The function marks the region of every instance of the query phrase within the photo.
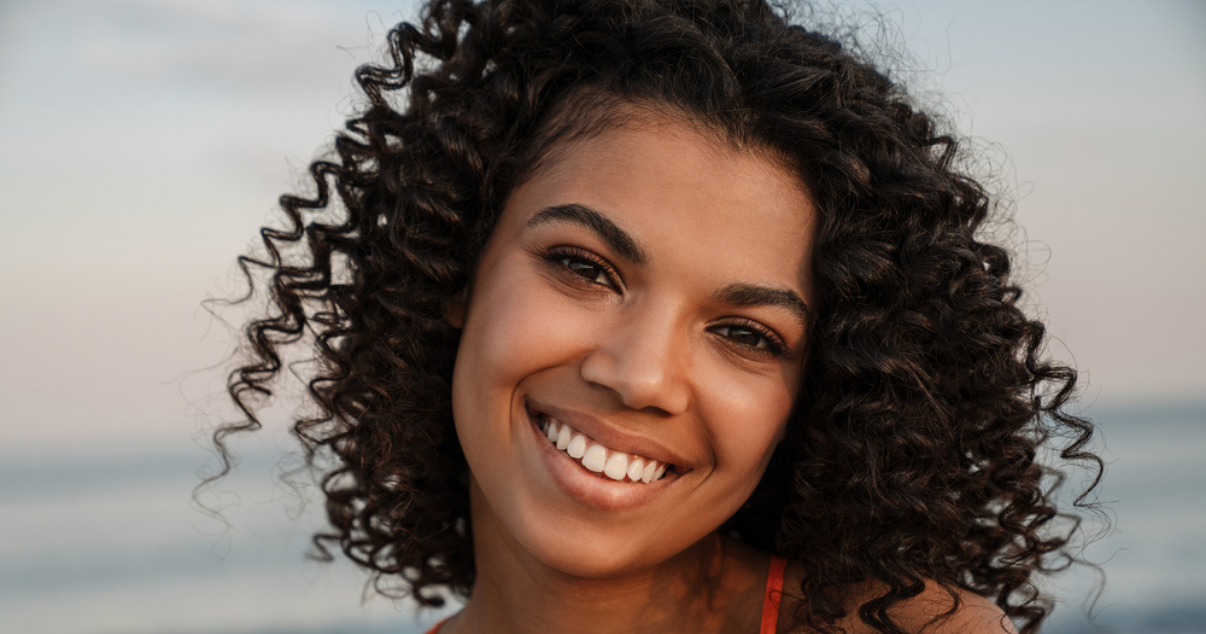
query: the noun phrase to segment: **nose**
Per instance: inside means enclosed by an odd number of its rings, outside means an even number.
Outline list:
[[[582,362],[580,372],[585,381],[611,390],[625,406],[637,410],[653,409],[669,415],[681,414],[687,409],[690,391],[688,377],[689,354],[687,341],[681,336],[677,336],[674,316],[667,311],[646,310],[637,315],[626,315],[618,320],[615,326],[607,331],[597,346],[586,355]]]

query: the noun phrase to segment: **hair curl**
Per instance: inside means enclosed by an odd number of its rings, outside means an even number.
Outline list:
[[[886,76],[830,38],[791,23],[761,0],[430,0],[419,27],[403,23],[389,33],[389,63],[362,66],[355,76],[368,102],[334,143],[334,156],[310,164],[315,195],[281,197],[289,228],[261,230],[267,256],[239,258],[247,276],[266,269],[270,311],[245,327],[249,358],[229,376],[228,391],[247,418],[214,434],[224,461],[226,435],[259,427],[257,408],[282,370],[284,351],[314,345],[320,364],[307,389],[319,412],[293,425],[312,464],[321,449],[339,457],[322,482],[332,530],[314,537],[320,549],[331,543],[381,579],[398,579],[422,605],[442,605],[441,587],[467,596],[475,577],[464,458],[453,430],[449,389],[459,333],[443,319],[445,305],[464,288],[506,197],[557,140],[605,127],[621,102],[676,110],[733,141],[765,147],[795,166],[820,214],[813,259],[816,312],[800,396],[783,442],[753,496],[724,527],[749,543],[805,564],[799,620],[826,632],[845,611],[844,588],[875,580],[882,594],[859,607],[860,618],[884,633],[903,632],[888,616],[889,607],[920,593],[925,579],[989,596],[1028,633],[1036,631],[1049,607],[1031,577],[1071,561],[1066,549],[1073,525],[1061,524],[1049,485],[1059,477],[1035,457],[1053,435],[1072,439],[1060,449],[1063,459],[1091,463],[1100,478],[1100,461],[1085,449],[1093,427],[1064,411],[1076,381],[1073,369],[1042,360],[1044,326],[1021,312],[1007,252],[977,237],[993,206],[982,186],[957,169],[958,146]],[[334,222],[318,212],[340,207]]]

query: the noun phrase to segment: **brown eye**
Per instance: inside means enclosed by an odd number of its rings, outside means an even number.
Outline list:
[[[575,247],[560,246],[549,249],[540,255],[551,265],[572,274],[571,280],[593,286],[615,289],[620,288],[617,274],[606,261],[587,251]]]
[[[722,337],[733,345],[737,346],[750,352],[768,357],[781,357],[786,355],[787,349],[782,340],[772,331],[755,323],[739,323],[721,324],[711,328],[712,332]]]
[[[594,283],[606,286],[610,286],[611,284],[606,272],[603,268],[593,263],[575,257],[568,256],[560,258],[559,261],[563,266],[575,274]]]
[[[751,348],[762,349],[768,349],[771,347],[768,338],[761,333],[751,328],[738,325],[719,326],[717,332],[735,342]]]

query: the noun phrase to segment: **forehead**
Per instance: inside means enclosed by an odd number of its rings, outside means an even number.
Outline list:
[[[542,209],[555,205],[580,204],[598,211],[649,248],[652,263],[717,263],[742,279],[772,277],[782,283],[791,282],[807,297],[806,259],[815,222],[815,210],[802,179],[780,159],[759,148],[739,148],[703,128],[678,119],[641,116],[552,148],[536,171],[509,196],[502,222],[519,227]]]

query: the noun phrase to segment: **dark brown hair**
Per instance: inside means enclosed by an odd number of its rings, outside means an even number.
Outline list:
[[[271,390],[287,349],[315,345],[320,368],[308,385],[317,413],[294,424],[310,459],[327,450],[338,459],[322,480],[332,529],[316,537],[387,580],[398,580],[423,605],[441,605],[440,588],[466,596],[475,578],[463,455],[453,430],[449,387],[459,334],[442,319],[445,305],[464,288],[508,194],[557,140],[604,126],[620,102],[678,111],[736,143],[756,144],[783,158],[799,172],[820,211],[813,262],[816,309],[799,401],[788,424],[788,434],[753,496],[723,528],[747,542],[802,562],[806,569],[799,619],[821,630],[845,613],[844,589],[873,580],[884,592],[858,608],[862,619],[884,633],[900,633],[886,609],[920,592],[926,579],[990,597],[1028,633],[1036,630],[1049,604],[1032,583],[1034,573],[1071,562],[1066,545],[1076,522],[1060,522],[1050,489],[1058,473],[1035,460],[1040,446],[1059,436],[1062,459],[1087,462],[1097,480],[1101,463],[1085,449],[1093,427],[1065,410],[1075,382],[1074,370],[1041,359],[1045,327],[1022,312],[1008,253],[980,235],[994,204],[979,183],[957,169],[958,145],[892,81],[835,40],[789,21],[761,0],[430,0],[419,26],[403,23],[389,33],[388,63],[361,67],[356,76],[367,102],[335,142],[333,158],[310,164],[315,195],[282,197],[288,228],[262,230],[266,256],[239,260],[249,279],[266,270],[270,311],[246,326],[248,357],[229,378],[229,392],[247,419],[221,428],[214,437],[226,461],[225,436],[258,427],[257,405]]]

